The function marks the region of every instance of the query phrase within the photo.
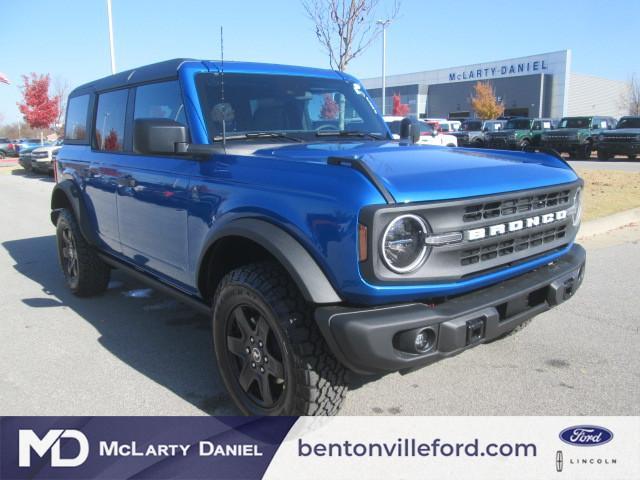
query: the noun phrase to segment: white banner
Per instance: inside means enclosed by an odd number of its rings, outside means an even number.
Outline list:
[[[557,479],[604,480],[640,480],[640,417],[335,417],[331,418],[302,418],[297,421],[278,450],[263,478],[278,480],[285,478],[308,479],[428,479],[483,480]]]

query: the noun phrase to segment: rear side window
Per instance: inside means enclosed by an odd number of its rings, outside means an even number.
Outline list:
[[[65,138],[75,143],[80,143],[88,140],[86,128],[87,124],[88,109],[89,103],[89,94],[75,97],[69,99],[68,103],[66,120],[65,125]]]
[[[118,90],[99,95],[95,124],[95,149],[102,151],[109,151],[116,152],[124,150],[125,119],[128,95],[128,90]]]
[[[184,110],[184,106],[178,84],[175,80],[169,82],[156,83],[139,86],[136,90],[134,113],[134,119],[143,118],[166,118],[186,125],[186,120]]]

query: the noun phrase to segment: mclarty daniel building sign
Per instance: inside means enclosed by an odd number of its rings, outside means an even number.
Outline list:
[[[547,63],[545,59],[541,59],[526,62],[506,64],[493,66],[489,66],[473,69],[457,71],[453,71],[449,73],[449,81],[458,81],[478,79],[486,79],[509,76],[519,74],[531,73],[547,71],[548,67]]]
[[[387,103],[386,112],[391,114],[393,93],[400,93],[403,103],[409,104],[413,114],[434,117],[453,117],[456,112],[464,118],[465,113],[472,117],[473,113],[469,100],[476,81],[488,81],[492,83],[497,95],[503,102],[507,110],[522,115],[553,117],[561,117],[567,113],[571,55],[570,49],[548,53],[442,69],[387,76]],[[381,98],[381,78],[364,79],[364,85],[379,104]]]
[[[549,117],[557,118],[567,115],[605,115],[617,117],[622,115],[619,99],[625,87],[624,82],[571,72],[571,50],[563,50],[523,57],[442,69],[387,76],[386,113],[392,113],[392,96],[399,93],[402,102],[409,105],[412,114],[433,117],[463,118],[474,117],[469,100],[477,81],[487,81],[491,83],[497,95],[504,104],[507,114]],[[377,104],[381,102],[381,78],[363,79],[365,86]]]

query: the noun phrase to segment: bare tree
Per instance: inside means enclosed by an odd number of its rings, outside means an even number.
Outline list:
[[[341,71],[345,71],[349,63],[366,50],[382,31],[376,25],[376,16],[379,8],[380,0],[301,0],[308,17],[315,25],[315,32],[319,42],[328,55],[331,68]],[[400,4],[395,0],[391,10],[383,15],[386,19],[393,19],[398,15]]]
[[[55,77],[53,84],[53,95],[58,98],[59,107],[59,111],[58,116],[55,122],[56,129],[59,129],[64,119],[66,108],[67,97],[69,92],[69,84],[68,80],[60,77]]]
[[[632,74],[621,96],[620,103],[621,108],[627,115],[640,116],[640,81],[635,74]]]

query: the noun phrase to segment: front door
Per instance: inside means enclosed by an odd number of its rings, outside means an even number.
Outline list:
[[[179,157],[140,154],[136,151],[135,138],[132,143],[132,153],[121,156],[117,192],[118,223],[122,253],[136,264],[187,286],[191,277],[188,273],[188,234],[187,229],[188,207],[191,196],[189,189],[189,177],[196,161]],[[132,118],[169,118],[182,123],[186,122],[180,92],[176,80],[139,86],[132,92],[136,99],[130,103],[133,109]]]

